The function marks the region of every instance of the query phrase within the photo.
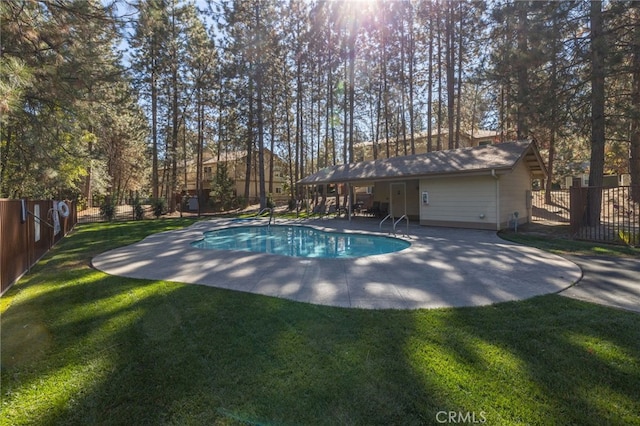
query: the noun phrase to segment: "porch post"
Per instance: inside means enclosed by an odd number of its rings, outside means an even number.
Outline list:
[[[349,222],[351,222],[351,210],[352,206],[351,195],[351,184],[347,182],[347,193],[348,197],[347,202],[347,213]]]

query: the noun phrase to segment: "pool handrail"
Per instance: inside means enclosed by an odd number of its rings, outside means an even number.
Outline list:
[[[406,214],[401,216],[401,217],[396,220],[391,214],[388,214],[379,224],[379,229],[382,230],[382,225],[387,219],[391,219],[392,227],[392,231],[395,236],[396,232],[396,228],[398,224],[399,223],[404,219],[407,223],[406,227],[406,231],[403,235],[408,236],[409,234],[408,229],[409,231],[409,220],[407,215]]]
[[[386,220],[391,218],[392,224],[394,220],[394,218],[390,215],[392,214],[387,214],[389,215],[385,216],[379,224],[379,228],[380,230],[382,229],[382,225]]]
[[[408,236],[409,232],[408,233],[409,225],[409,220],[406,214],[402,216],[399,219],[393,223],[393,228],[394,236],[396,233],[396,227],[398,223],[405,219],[407,223],[406,228],[406,233],[403,235]]]
[[[262,209],[258,212],[257,216],[259,216],[263,213],[267,211],[269,211],[270,214],[269,219],[268,226],[270,226],[273,219],[273,209],[268,207]]]

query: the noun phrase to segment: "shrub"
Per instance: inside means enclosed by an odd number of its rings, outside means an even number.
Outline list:
[[[76,202],[78,211],[86,210],[88,206],[88,202],[86,198],[84,196],[80,195],[79,197],[78,195]]]
[[[135,220],[143,220],[144,218],[144,208],[138,196],[136,195],[133,201],[134,215]]]
[[[620,230],[619,231],[618,236],[623,242],[629,246],[635,246],[640,244],[640,233],[635,233],[630,231]]]
[[[116,208],[115,204],[110,197],[106,197],[105,201],[101,204],[100,209],[100,213],[106,220],[111,221],[115,218]]]
[[[212,182],[212,188],[209,195],[213,201],[214,206],[222,210],[227,210],[232,206],[234,193],[234,180],[229,177],[226,163],[220,163],[216,169],[216,173]]]
[[[166,200],[163,198],[157,198],[151,200],[152,210],[155,217],[158,218],[163,214],[166,213],[167,203],[166,205]]]
[[[245,198],[242,196],[237,196],[235,199],[235,208],[242,208],[246,207],[247,204]]]

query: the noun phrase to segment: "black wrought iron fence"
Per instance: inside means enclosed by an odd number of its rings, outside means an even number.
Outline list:
[[[571,230],[574,238],[586,240],[628,244],[634,246],[640,246],[640,204],[633,196],[634,187],[630,186],[610,187],[571,187]],[[601,209],[599,218],[587,218],[587,206],[589,194],[601,196]],[[635,191],[640,190],[636,186]]]
[[[532,191],[532,220],[556,223],[570,223],[573,237],[577,239],[615,243],[623,243],[635,246],[640,246],[640,207],[638,201],[633,199],[633,186],[620,186],[618,187],[573,187],[569,189],[552,191],[547,195],[544,190]],[[588,221],[586,213],[588,193],[601,193],[601,213],[598,220]]]
[[[97,204],[89,206],[81,206],[78,211],[78,223],[87,223],[109,221],[118,221],[135,220],[140,218],[135,206],[130,204],[114,205]],[[153,210],[151,205],[147,204],[142,204],[142,217],[149,218],[153,217]]]
[[[547,197],[546,191],[542,190],[532,191],[532,221],[544,221],[566,223],[570,223],[570,190],[558,190],[550,191]]]

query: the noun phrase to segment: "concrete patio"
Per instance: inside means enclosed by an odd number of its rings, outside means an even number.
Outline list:
[[[110,274],[134,278],[154,279],[205,285],[310,303],[343,307],[375,309],[405,309],[479,306],[508,301],[527,299],[538,295],[560,292],[580,280],[582,272],[576,264],[561,257],[537,249],[508,242],[499,238],[494,231],[410,226],[408,236],[397,235],[411,242],[411,247],[395,253],[351,259],[296,258],[260,253],[192,249],[190,243],[203,238],[203,232],[227,227],[252,224],[265,225],[266,219],[237,222],[227,219],[215,219],[196,223],[188,228],[153,235],[135,244],[103,253],[93,259],[93,267]],[[380,232],[377,221],[361,218],[351,221],[327,218],[301,221],[278,219],[277,224],[306,225],[330,231],[377,233],[388,236],[390,224]]]

